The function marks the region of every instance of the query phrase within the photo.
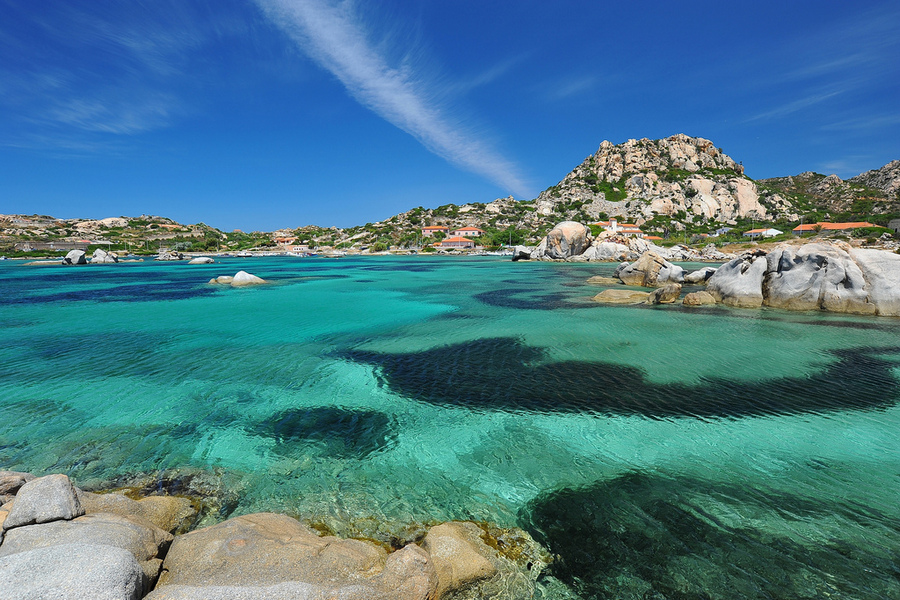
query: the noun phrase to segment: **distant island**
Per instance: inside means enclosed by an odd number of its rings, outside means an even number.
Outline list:
[[[0,256],[59,256],[74,248],[89,252],[95,248],[135,254],[155,254],[163,250],[186,252],[236,252],[252,250],[295,252],[315,250],[371,253],[414,249],[424,252],[537,244],[560,221],[578,221],[599,232],[614,218],[633,227],[629,235],[655,238],[656,244],[707,244],[709,236],[723,244],[746,241],[747,231],[752,237],[791,237],[799,226],[799,233],[820,233],[815,224],[844,222],[860,224],[832,234],[841,237],[875,238],[900,231],[900,159],[845,181],[836,176],[807,172],[792,176],[754,180],[744,174],[744,168],[709,140],[680,134],[657,140],[632,140],[616,145],[604,140],[597,151],[533,200],[502,198],[486,203],[449,204],[433,208],[417,207],[379,222],[344,228],[309,225],[266,232],[223,231],[203,223],[185,225],[163,216],[113,217],[99,219],[59,219],[45,215],[0,215]]]

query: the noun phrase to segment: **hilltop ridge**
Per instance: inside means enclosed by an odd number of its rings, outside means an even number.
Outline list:
[[[283,228],[272,232],[225,232],[204,224],[182,225],[163,217],[113,217],[105,219],[57,219],[47,216],[0,215],[0,251],[9,252],[13,245],[25,241],[71,241],[89,237],[134,247],[165,243],[187,250],[236,249],[274,246],[274,238],[293,238],[310,246],[341,248],[403,248],[423,245],[422,226],[444,225],[451,229],[472,226],[483,229],[482,243],[489,245],[537,243],[558,222],[570,220],[589,223],[613,217],[634,222],[646,233],[664,236],[683,231],[683,238],[728,226],[739,229],[765,223],[787,231],[803,218],[808,223],[824,220],[868,221],[885,227],[891,219],[900,218],[900,159],[846,180],[809,171],[792,176],[755,180],[746,175],[743,166],[708,139],[677,134],[663,139],[632,139],[618,145],[606,140],[562,179],[531,200],[516,200],[512,196],[482,203],[449,204],[433,208],[417,207],[377,222],[347,228],[308,226]]]

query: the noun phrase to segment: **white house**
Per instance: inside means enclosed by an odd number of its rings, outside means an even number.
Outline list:
[[[772,228],[757,228],[759,229],[754,229],[744,232],[742,236],[749,237],[755,239],[760,237],[767,238],[774,237],[783,233],[782,231]]]

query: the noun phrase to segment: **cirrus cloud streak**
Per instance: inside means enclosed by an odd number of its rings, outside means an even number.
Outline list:
[[[411,135],[433,153],[467,170],[483,176],[519,196],[526,196],[528,188],[518,174],[516,167],[460,123],[453,119],[437,99],[440,90],[429,89],[422,78],[416,76],[408,64],[393,66],[379,45],[371,43],[369,29],[349,1],[336,3],[325,0],[255,0],[266,16],[288,35],[306,54],[340,81],[354,99],[397,127]]]

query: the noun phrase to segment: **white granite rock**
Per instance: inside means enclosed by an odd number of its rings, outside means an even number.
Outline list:
[[[142,594],[144,575],[135,558],[128,551],[102,544],[61,544],[0,557],[0,598],[7,600],[138,600]]]
[[[13,507],[3,524],[3,529],[8,530],[18,527],[39,523],[45,523],[58,520],[70,520],[85,513],[79,502],[74,487],[68,477],[63,474],[55,474],[34,479],[25,483],[17,493]]]

